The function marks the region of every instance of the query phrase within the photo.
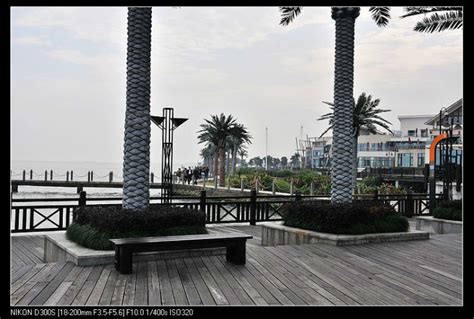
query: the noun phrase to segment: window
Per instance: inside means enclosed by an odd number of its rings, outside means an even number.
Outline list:
[[[409,153],[409,167],[413,167],[413,154],[411,153]]]
[[[401,167],[402,165],[402,158],[403,160],[402,154],[397,154],[397,166]]]
[[[421,137],[428,137],[429,131],[428,129],[421,129]]]
[[[408,136],[415,136],[416,135],[415,130],[408,130]]]
[[[419,167],[424,166],[425,162],[425,154],[423,153],[418,153],[417,156],[417,166]]]

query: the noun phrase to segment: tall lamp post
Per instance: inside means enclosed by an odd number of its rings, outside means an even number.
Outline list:
[[[187,120],[186,118],[174,118],[174,108],[163,108],[163,116],[151,116],[151,120],[162,130],[162,160],[161,183],[161,202],[167,204],[171,204],[172,190],[172,171],[173,149],[173,131]]]

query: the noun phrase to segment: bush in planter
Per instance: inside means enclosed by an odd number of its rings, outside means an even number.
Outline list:
[[[336,234],[362,234],[373,233],[396,232],[403,232],[408,231],[409,225],[407,219],[398,214],[390,205],[386,204],[375,203],[370,201],[357,201],[350,204],[333,204],[328,202],[316,201],[299,201],[285,204],[282,212],[284,225],[320,232]]]
[[[454,201],[449,201],[439,202],[437,206],[434,210],[433,213],[433,217],[435,218],[446,219],[451,220],[462,221],[462,201],[460,200],[452,200]]]
[[[177,235],[207,233],[205,226],[205,221],[206,217],[204,212],[184,208],[164,206],[150,206],[147,210],[138,212],[134,211],[124,211],[120,205],[115,206],[86,206],[77,210],[77,218],[74,224],[69,226],[66,233],[67,238],[85,247],[94,249],[105,250],[114,248],[108,239],[115,238],[172,235]]]

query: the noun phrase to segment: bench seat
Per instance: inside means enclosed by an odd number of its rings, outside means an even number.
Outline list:
[[[159,251],[179,250],[192,249],[207,248],[226,247],[226,257],[228,261],[238,264],[245,264],[246,254],[246,240],[253,238],[252,236],[238,233],[220,233],[218,234],[201,234],[191,235],[169,236],[145,237],[130,238],[110,239],[115,248],[115,268],[122,273],[127,274],[132,272],[133,253]]]

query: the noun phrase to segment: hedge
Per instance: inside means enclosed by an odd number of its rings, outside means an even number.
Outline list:
[[[320,232],[336,234],[361,234],[374,233],[397,232],[404,232],[408,231],[409,225],[407,219],[396,212],[390,205],[386,204],[375,203],[368,201],[358,201],[348,204],[335,204],[327,202],[317,201],[303,201],[299,202],[293,202],[285,204],[282,211],[284,225]]]

